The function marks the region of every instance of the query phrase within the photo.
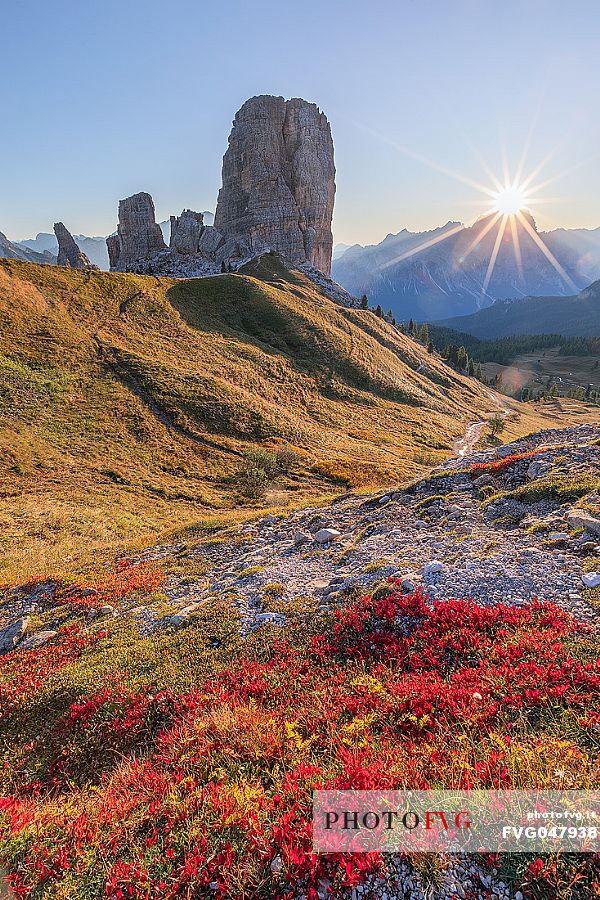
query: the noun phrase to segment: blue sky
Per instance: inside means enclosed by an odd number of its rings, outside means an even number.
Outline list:
[[[285,3],[272,0],[230,0],[220,3],[183,0],[104,0],[100,3],[22,0],[3,6],[0,69],[2,138],[0,142],[0,229],[16,240],[47,230],[60,218],[76,233],[101,234],[114,230],[118,199],[143,189],[153,194],[159,219],[188,207],[214,210],[223,154],[234,113],[247,97],[264,92],[316,101],[331,120],[336,151],[337,193],[334,228],[336,242],[374,242],[404,227],[418,231],[454,220],[471,221],[484,210],[478,190],[423,161],[490,185],[481,161],[501,174],[503,146],[513,171],[531,131],[526,173],[551,153],[538,181],[563,175],[540,193],[551,201],[533,208],[540,226],[600,226],[600,71],[597,44],[600,27],[600,5],[594,0],[503,0],[449,0]]]

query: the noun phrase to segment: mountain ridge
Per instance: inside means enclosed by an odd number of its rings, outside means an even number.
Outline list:
[[[528,297],[514,300],[498,300],[492,305],[469,316],[461,316],[438,320],[434,324],[465,332],[478,338],[491,339],[523,334],[537,334],[542,333],[559,334],[569,337],[592,337],[600,335],[600,279],[573,296]]]
[[[488,267],[493,255],[498,226],[489,218],[482,217],[472,227],[451,221],[440,227],[424,233],[414,233],[404,229],[396,234],[388,234],[379,244],[367,246],[355,245],[334,259],[332,273],[334,278],[354,295],[367,294],[371,303],[389,309],[399,319],[439,320],[458,315],[468,315],[498,299],[530,296],[571,295],[600,276],[600,229],[563,229],[538,233],[533,218],[528,215],[527,226],[517,225],[517,232],[523,264],[523,278],[516,261],[511,227],[507,226],[498,247],[498,255],[487,289]],[[536,243],[536,239],[545,241],[550,253],[556,257],[564,273],[560,274]]]

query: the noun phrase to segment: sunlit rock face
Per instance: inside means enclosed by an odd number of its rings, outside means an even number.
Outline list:
[[[247,101],[236,114],[223,162],[223,176],[217,204],[215,227],[228,239],[238,241],[238,253],[252,255],[269,249],[277,251],[292,262],[307,262],[328,275],[331,268],[332,242],[331,225],[335,193],[334,149],[328,120],[316,105],[300,99],[286,100],[282,97],[258,96]]]
[[[152,197],[144,191],[120,201],[117,233],[107,239],[111,270],[188,277],[233,268],[266,251],[277,251],[289,262],[302,264],[327,275],[331,270],[332,240],[331,225],[335,193],[334,151],[329,122],[316,105],[300,99],[286,100],[282,97],[260,96],[248,100],[236,115],[223,162],[223,179],[213,225],[205,225],[203,215],[188,209],[170,219],[170,244],[166,246],[160,226],[156,222]]]

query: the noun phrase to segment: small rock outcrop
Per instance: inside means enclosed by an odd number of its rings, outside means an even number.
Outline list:
[[[54,231],[58,244],[58,256],[57,263],[60,266],[84,270],[99,270],[80,249],[76,243],[72,235],[62,222],[54,223]]]
[[[307,262],[325,274],[330,274],[333,242],[331,228],[335,191],[334,149],[328,120],[316,105],[300,99],[286,100],[282,97],[258,96],[247,101],[236,114],[223,162],[222,181],[215,217],[215,226],[227,239],[241,242],[248,255],[256,255],[266,250],[275,250],[294,263]]]
[[[181,254],[193,254],[199,252],[200,239],[204,229],[203,218],[203,214],[188,209],[184,209],[179,217],[173,216],[170,217],[170,248]]]
[[[145,192],[140,192],[119,202],[118,226],[117,233],[107,238],[107,245],[111,271],[129,271],[148,272],[149,262],[154,255],[166,249],[161,229],[155,218],[155,209],[151,195]]]
[[[26,632],[29,626],[30,618],[25,616],[0,630],[0,654],[6,653],[14,649]]]

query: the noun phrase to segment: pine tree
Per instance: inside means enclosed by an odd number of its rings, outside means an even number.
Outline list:
[[[503,431],[505,427],[505,423],[503,418],[498,414],[497,414],[490,418],[488,425],[491,436],[495,436],[499,434]]]
[[[383,310],[381,306],[381,305],[378,304],[376,308],[376,314],[379,318],[383,318]]]
[[[368,309],[368,298],[366,294],[363,294],[360,299],[360,307],[363,311]]]

